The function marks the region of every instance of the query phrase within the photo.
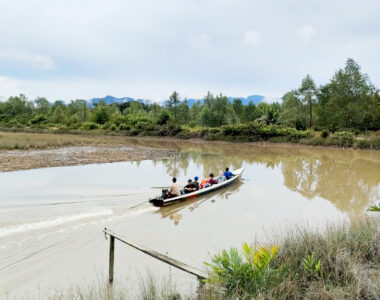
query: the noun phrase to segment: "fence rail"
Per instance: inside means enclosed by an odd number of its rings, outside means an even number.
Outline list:
[[[207,273],[194,267],[179,261],[168,256],[146,247],[135,243],[120,235],[115,233],[109,229],[105,228],[103,231],[105,234],[110,236],[109,261],[109,284],[112,285],[113,281],[114,269],[114,265],[115,239],[136,249],[163,262],[195,276],[196,276],[201,285],[203,279],[208,279]]]

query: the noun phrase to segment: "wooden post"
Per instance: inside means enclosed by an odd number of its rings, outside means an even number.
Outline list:
[[[114,253],[115,237],[111,235],[110,236],[110,244],[109,261],[109,283],[111,286],[113,282],[114,264]]]

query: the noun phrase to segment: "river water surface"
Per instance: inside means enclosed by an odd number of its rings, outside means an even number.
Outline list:
[[[298,225],[321,229],[327,222],[348,220],[358,217],[368,206],[380,201],[380,152],[286,146],[262,146],[245,144],[190,142],[155,141],[135,139],[130,143],[156,147],[169,147],[177,150],[176,154],[167,159],[67,167],[60,167],[0,173],[0,297],[34,298],[38,296],[43,299],[58,289],[63,289],[79,282],[94,280],[107,273],[109,241],[104,239],[103,228],[107,227],[131,240],[199,268],[203,268],[203,262],[210,259],[211,255],[224,248],[239,247],[244,242],[270,242],[289,227]],[[203,197],[161,208],[152,207],[147,200],[161,191],[150,187],[167,185],[175,175],[182,184],[194,176],[205,177],[211,172],[217,173],[228,165],[230,169],[245,168],[242,179],[231,186]],[[173,274],[186,277],[178,280],[181,290],[195,290],[196,283],[181,272],[170,270],[168,266],[116,241],[115,264],[115,280],[128,279],[131,285],[135,285],[137,277],[148,269],[156,274]]]

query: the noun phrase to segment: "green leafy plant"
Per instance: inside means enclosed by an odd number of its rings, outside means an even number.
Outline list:
[[[275,257],[278,251],[278,246],[264,247],[263,246],[256,249],[245,242],[242,247],[242,253],[239,253],[238,249],[232,247],[229,251],[223,250],[221,254],[215,255],[211,263],[205,263],[212,271],[212,275],[208,281],[208,283],[222,285],[226,290],[227,295],[238,294],[243,291],[250,294],[256,294],[259,289],[274,270],[271,270],[269,266],[271,262]]]
[[[379,202],[377,206],[376,204],[371,206],[366,210],[369,211],[373,211],[380,212],[380,204]]]
[[[315,257],[314,258],[314,253],[312,253],[303,259],[302,263],[304,270],[308,276],[308,277],[317,278],[323,278],[323,274],[321,266],[321,263],[319,259],[317,261]]]

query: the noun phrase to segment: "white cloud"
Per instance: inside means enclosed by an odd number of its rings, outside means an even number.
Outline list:
[[[15,55],[15,60],[18,62],[25,63],[35,68],[41,69],[44,70],[51,70],[55,69],[55,65],[53,61],[50,57],[44,55],[38,54],[31,54],[33,55],[27,54],[19,54]]]
[[[310,25],[304,25],[304,26],[300,28],[297,30],[297,34],[302,41],[304,42],[308,42],[314,37],[315,33],[315,32],[314,28]]]
[[[257,94],[275,98],[298,86],[304,75],[310,73],[318,84],[325,84],[339,67],[343,67],[347,57],[352,57],[360,64],[376,86],[380,86],[379,54],[380,50],[380,19],[376,13],[380,8],[380,0],[368,0],[365,5],[355,0],[284,1],[234,0],[157,0],[64,1],[32,0],[0,1],[0,65],[1,75],[19,81],[18,90],[30,97],[45,95],[53,99],[71,99],[105,95],[126,96],[152,98],[166,97],[174,90],[187,97],[200,97],[210,90],[215,93],[222,92],[231,96]],[[298,44],[313,41],[318,37],[318,42],[306,50]],[[86,78],[80,81],[76,84],[76,78]]]
[[[207,49],[210,45],[210,39],[208,35],[206,34],[202,34],[200,35],[189,39],[188,43],[190,47],[199,50],[203,50]]]
[[[20,93],[19,88],[19,83],[18,81],[7,77],[1,76],[0,77],[0,100],[5,100],[11,96],[14,96],[19,94]]]
[[[260,40],[260,33],[259,33],[256,31],[253,30],[245,32],[243,39],[242,38],[243,43],[252,47],[256,47],[258,44]]]

